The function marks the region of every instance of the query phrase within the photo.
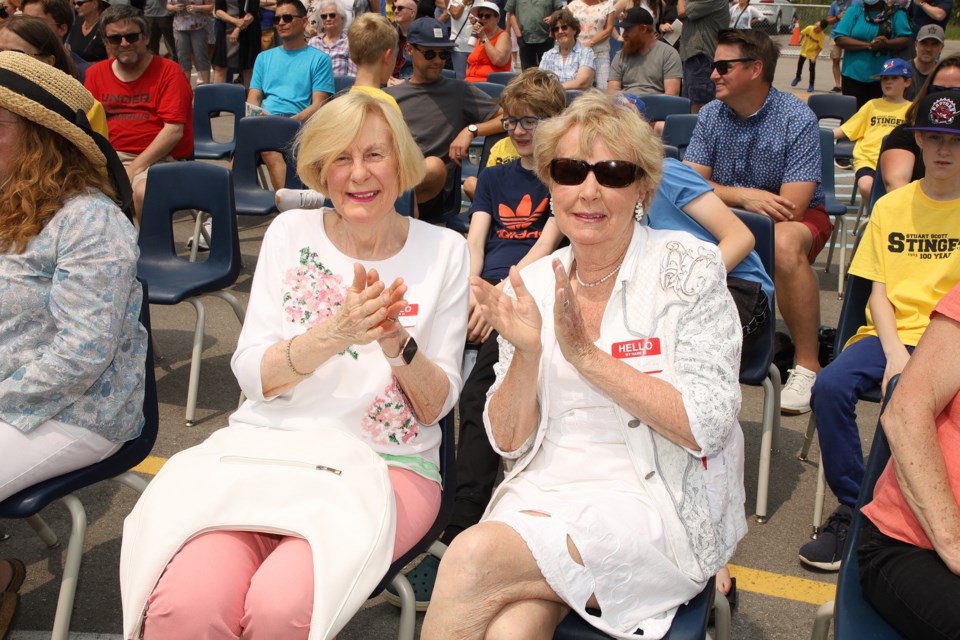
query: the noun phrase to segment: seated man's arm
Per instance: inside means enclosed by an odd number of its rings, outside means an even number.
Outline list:
[[[130,178],[145,170],[171,153],[183,137],[184,124],[165,122],[163,127],[152,141],[127,167],[127,173]]]
[[[462,159],[466,157],[469,147],[475,137],[466,127],[454,138],[449,149],[449,155],[451,160],[458,165],[461,163]],[[498,134],[503,132],[503,126],[500,120],[503,116],[502,109],[498,109],[492,118],[484,122],[477,124],[478,131],[476,137],[493,135]]]
[[[944,458],[937,436],[936,420],[960,389],[960,367],[943,366],[960,358],[960,322],[941,314],[933,318],[904,370],[896,391],[881,418],[882,425],[890,443],[898,483],[905,499],[940,557],[954,574],[960,575],[960,510],[948,480]]]
[[[667,95],[679,96],[681,87],[681,78],[665,78],[664,83],[664,94]]]
[[[607,91],[609,93],[614,93],[618,92],[622,90],[622,82],[618,80],[608,80]]]
[[[311,94],[311,104],[299,113],[291,117],[300,122],[305,122],[319,109],[329,96],[328,93],[321,91],[313,91]]]
[[[263,92],[259,89],[251,88],[248,92],[246,100],[249,103],[258,106],[262,106],[262,103],[264,96]]]
[[[728,207],[737,207],[769,216],[776,221],[801,220],[815,189],[815,183],[788,183],[783,185],[779,195],[760,189],[745,187],[734,187],[722,185],[712,181],[712,167],[691,162],[684,160],[712,185],[717,195]],[[802,210],[798,204],[803,204]]]

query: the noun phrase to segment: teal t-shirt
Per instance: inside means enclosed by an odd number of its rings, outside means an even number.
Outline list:
[[[301,49],[289,51],[279,46],[260,53],[255,62],[251,84],[251,88],[260,90],[264,95],[262,106],[272,114],[290,116],[298,114],[312,104],[312,92],[320,91],[333,95],[335,91],[331,59],[327,54],[313,47],[308,46]]]
[[[883,63],[895,55],[889,51],[873,52],[865,50],[862,51],[844,51],[841,75],[862,82],[878,82],[872,77],[882,70]],[[880,24],[869,23],[864,15],[865,10],[863,4],[853,4],[847,8],[843,17],[834,28],[831,35],[835,39],[844,36],[867,42],[871,41],[880,33]],[[895,38],[903,36],[912,37],[912,32],[906,13],[899,9],[889,19],[891,23],[891,32],[888,38]]]

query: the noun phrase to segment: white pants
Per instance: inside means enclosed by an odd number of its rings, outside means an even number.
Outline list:
[[[86,429],[69,425],[55,420],[49,420],[27,434],[0,419],[0,450],[2,458],[0,465],[0,501],[28,487],[50,478],[91,465],[104,459],[118,450],[123,445],[114,443]]]

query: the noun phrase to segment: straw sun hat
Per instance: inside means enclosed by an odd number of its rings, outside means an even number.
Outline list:
[[[49,65],[23,53],[7,51],[0,53],[0,106],[19,116],[42,126],[60,135],[74,145],[98,167],[107,166],[107,160],[96,139],[101,137],[92,132],[85,113],[94,106],[93,97],[79,81]]]

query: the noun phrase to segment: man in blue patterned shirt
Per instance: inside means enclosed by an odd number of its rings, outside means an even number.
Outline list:
[[[718,97],[702,109],[684,160],[714,185],[716,194],[729,206],[738,207],[769,216],[775,221],[776,295],[780,311],[796,345],[796,365],[782,391],[781,406],[783,413],[808,413],[811,389],[820,368],[818,360],[819,288],[811,264],[830,237],[832,225],[823,208],[824,197],[821,187],[821,163],[818,122],[811,110],[798,98],[771,88],[779,50],[767,35],[755,30],[723,30],[719,35],[711,75]]]

